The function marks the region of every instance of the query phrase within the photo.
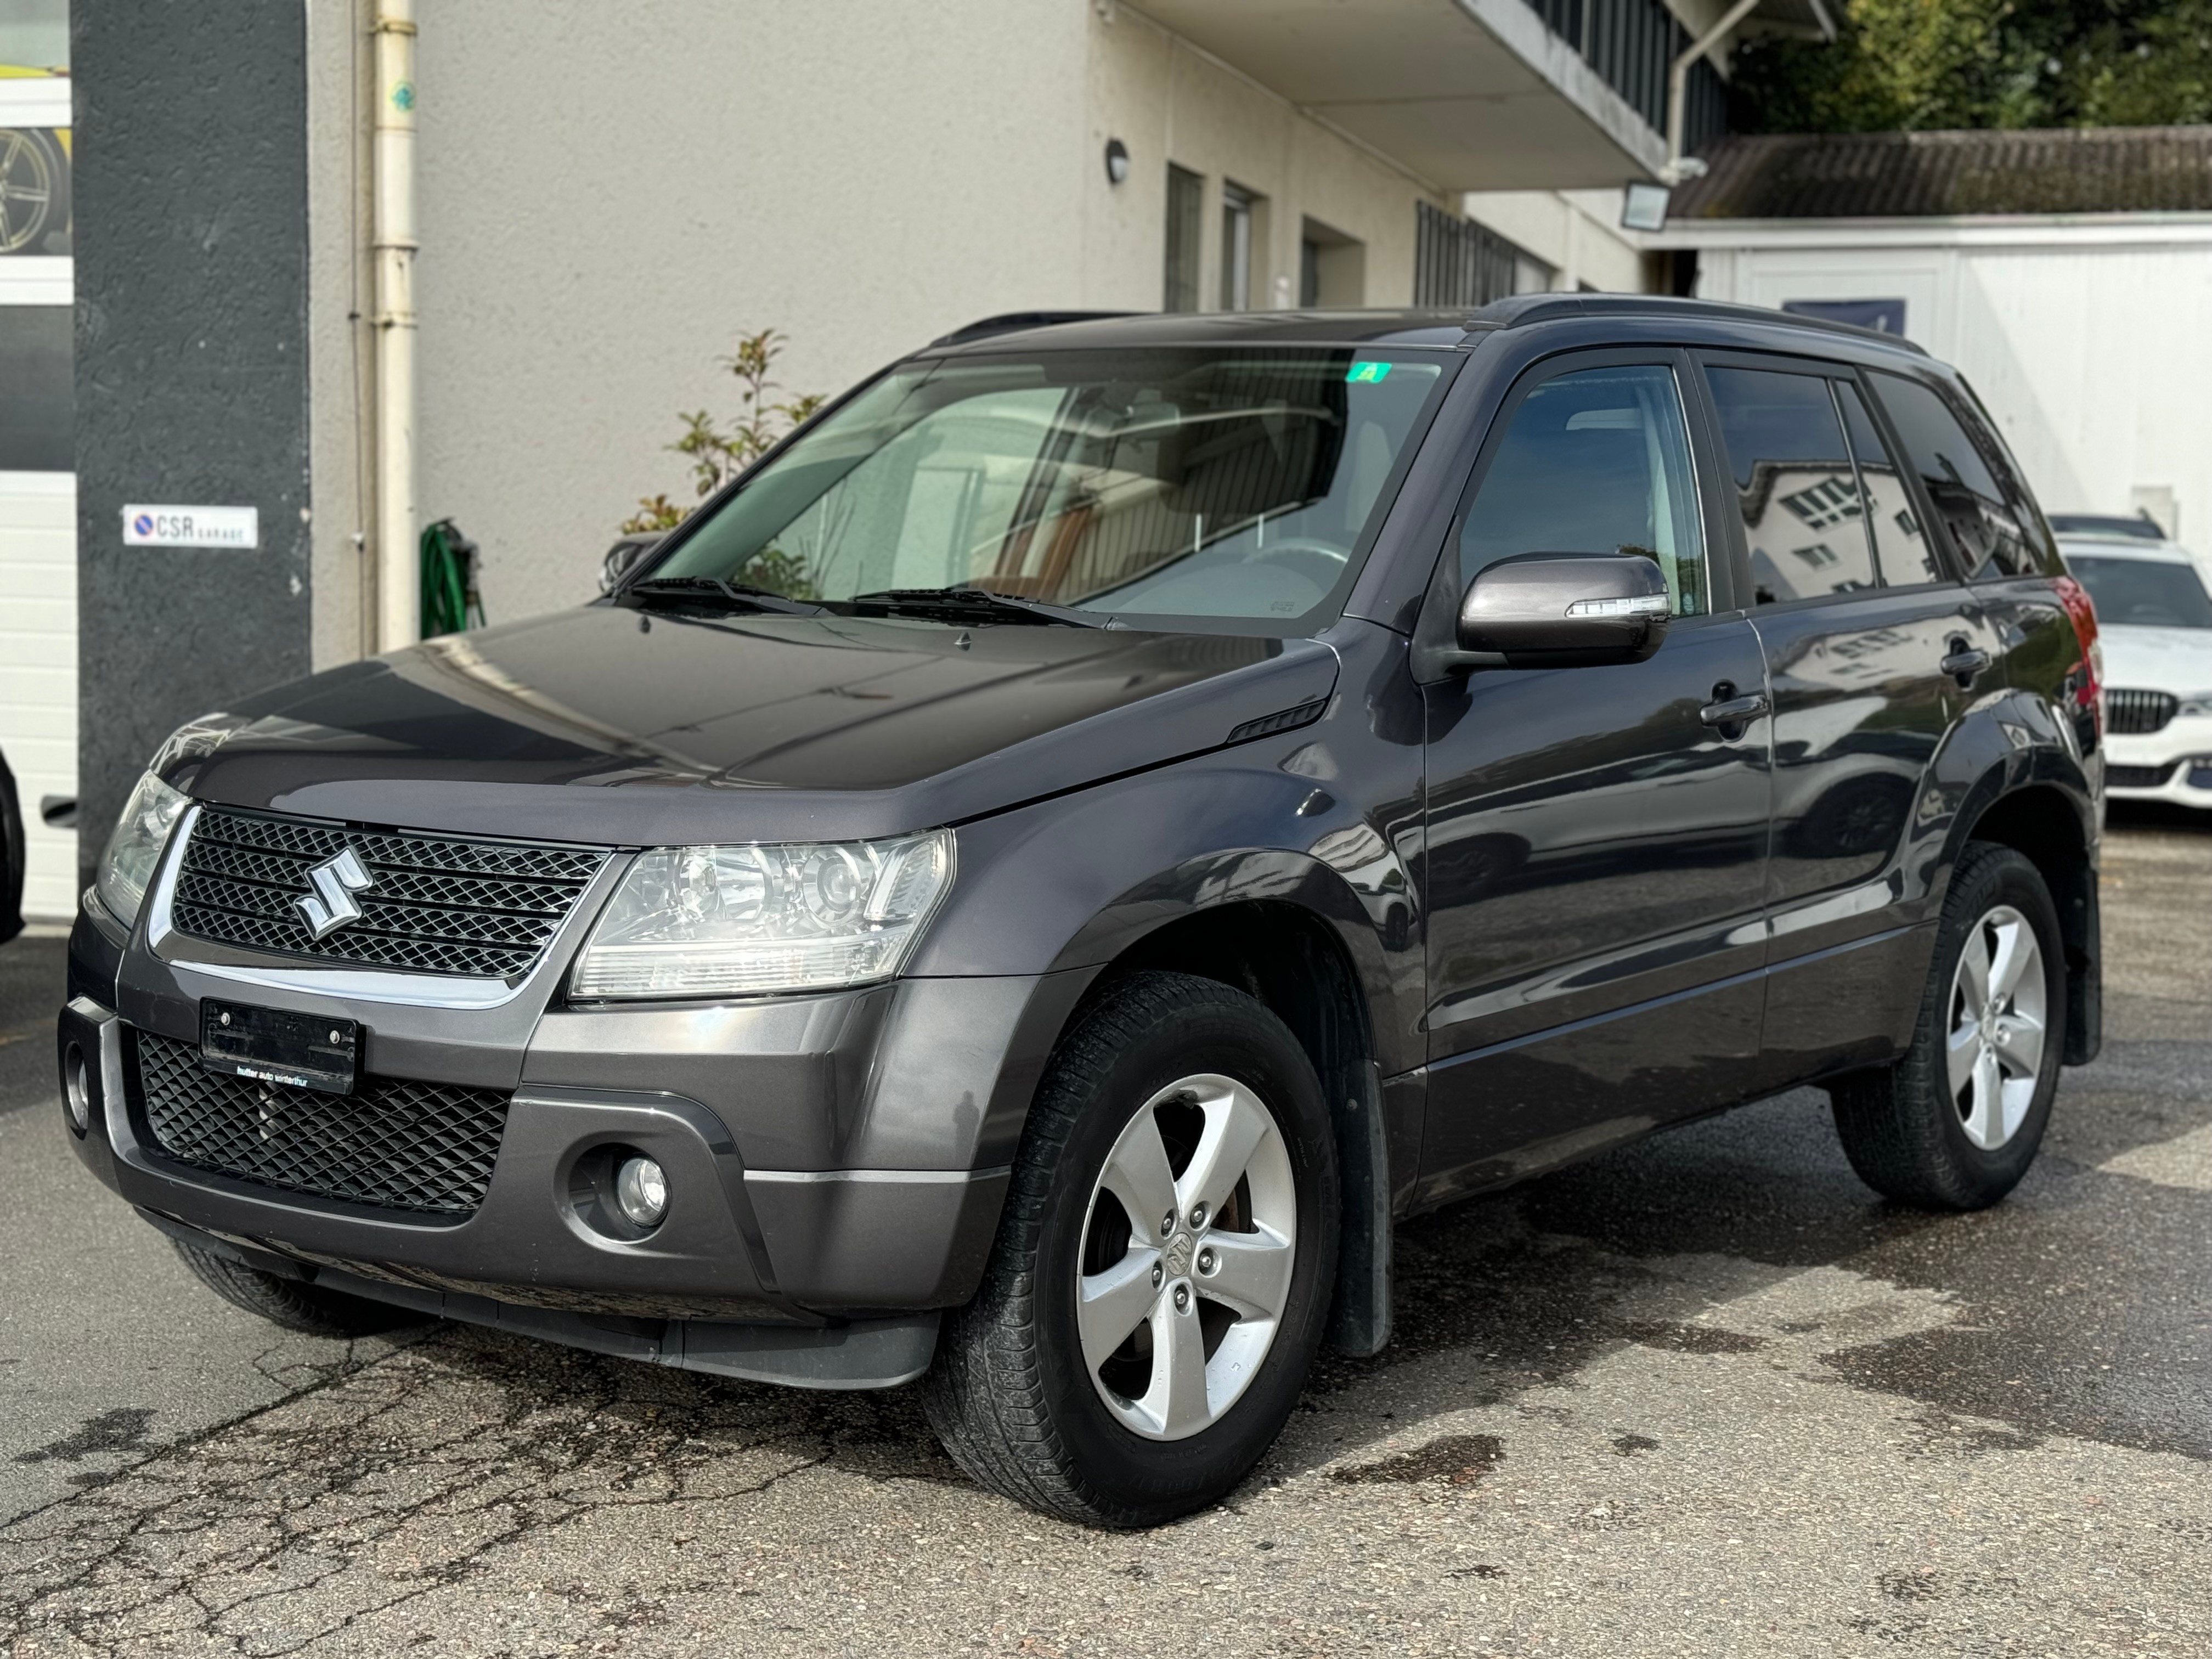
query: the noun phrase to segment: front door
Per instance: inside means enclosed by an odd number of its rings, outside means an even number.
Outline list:
[[[1713,614],[1715,572],[1677,353],[1565,359],[1534,370],[1506,404],[1460,522],[1458,588],[1496,559],[1531,552],[1642,552],[1666,574],[1677,616],[1664,647],[1646,663],[1592,668],[1484,671],[1427,687],[1428,800],[1419,882],[1427,924],[1430,1085],[1423,1162],[1425,1200],[1495,1183],[1741,1096],[1755,1060],[1761,1009],[1762,904],[1769,812],[1769,722],[1754,707],[1724,720],[1725,706],[1765,693],[1759,638],[1740,613]]]

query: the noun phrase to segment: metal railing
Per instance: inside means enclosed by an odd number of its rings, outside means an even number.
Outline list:
[[[1668,70],[1674,58],[1691,45],[1691,36],[1662,0],[1527,0],[1548,28],[1569,46],[1656,131],[1665,131]],[[1686,113],[1686,148],[1693,153],[1702,143],[1726,131],[1727,86],[1710,60],[1700,60],[1689,72]]]

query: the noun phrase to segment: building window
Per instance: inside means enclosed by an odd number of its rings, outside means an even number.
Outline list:
[[[1200,308],[1200,269],[1203,181],[1199,175],[1170,163],[1167,172],[1164,309],[1169,313],[1194,312]]]
[[[1364,246],[1361,242],[1310,217],[1301,223],[1298,304],[1302,308],[1359,308],[1364,305]]]
[[[1242,187],[1224,181],[1223,189],[1220,309],[1236,311],[1249,308],[1251,301],[1256,197]]]
[[[1555,276],[1552,268],[1506,239],[1474,222],[1423,203],[1417,204],[1417,238],[1414,297],[1415,305],[1474,307],[1516,293],[1547,291]]]

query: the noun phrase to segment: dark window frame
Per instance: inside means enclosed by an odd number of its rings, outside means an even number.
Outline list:
[[[1470,509],[1498,456],[1514,419],[1531,392],[1553,378],[1588,369],[1663,366],[1674,373],[1682,404],[1705,558],[1708,610],[1698,615],[1674,617],[1669,628],[1673,633],[1743,616],[1737,599],[1745,585],[1728,544],[1713,529],[1723,507],[1733,514],[1733,502],[1722,499],[1717,482],[1725,477],[1717,446],[1719,438],[1687,349],[1669,345],[1589,347],[1546,356],[1522,368],[1487,421],[1443,530],[1413,630],[1417,663],[1423,650],[1449,649],[1455,643],[1457,612],[1466,587],[1460,576],[1459,545]]]

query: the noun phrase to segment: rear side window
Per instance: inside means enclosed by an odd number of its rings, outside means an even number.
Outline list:
[[[1468,516],[1460,541],[1462,584],[1499,559],[1530,553],[1632,553],[1653,558],[1662,568],[1676,616],[1702,615],[1711,610],[1704,541],[1680,387],[1670,367],[1634,365],[1567,372],[1539,384],[1516,409]]]
[[[1877,580],[1853,462],[1827,380],[1816,375],[1713,366],[1707,370],[1750,552],[1753,602],[1765,605],[1874,588]]]
[[[1973,580],[2042,574],[2045,562],[2041,554],[2039,529],[2022,493],[2008,479],[2002,483],[1991,459],[1977,443],[1949,405],[1931,387],[1905,377],[1877,371],[1870,376],[1903,445],[1907,460],[1919,476],[1936,511]]]
[[[1838,380],[1835,392],[1868,504],[1868,523],[1875,547],[1879,574],[1886,586],[1908,586],[1942,580],[1942,574],[1913,503],[1911,494],[1875,428],[1855,385]]]

